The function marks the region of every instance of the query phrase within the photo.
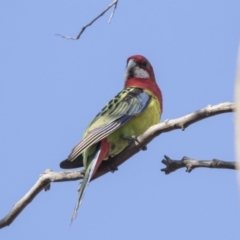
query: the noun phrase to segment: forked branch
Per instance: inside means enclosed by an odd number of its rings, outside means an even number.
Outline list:
[[[171,173],[181,168],[186,168],[186,172],[188,172],[190,173],[193,169],[202,167],[207,168],[226,169],[232,169],[236,170],[237,168],[237,164],[236,162],[232,162],[224,161],[216,159],[208,160],[198,160],[186,157],[184,157],[180,160],[173,160],[167,156],[165,154],[164,156],[164,160],[163,158],[162,163],[166,165],[166,167],[160,170],[166,173],[167,174]]]
[[[207,107],[197,111],[176,119],[166,121],[155,125],[149,128],[148,130],[138,137],[136,142],[130,145],[122,152],[118,155],[108,160],[103,162],[100,166],[97,172],[94,176],[94,180],[95,179],[111,171],[112,172],[117,170],[118,166],[124,162],[138,152],[151,141],[162,133],[168,132],[176,129],[180,129],[184,130],[188,126],[203,119],[211,117],[220,114],[234,111],[235,107],[236,106],[232,103],[227,102],[216,105]],[[53,172],[50,170],[48,170],[43,173],[32,188],[16,203],[12,209],[0,222],[0,228],[10,225],[14,220],[21,212],[37,195],[40,191],[44,190],[49,190],[51,181],[52,182],[72,181],[82,179],[84,175],[84,170],[80,171],[57,172]]]
[[[78,40],[85,30],[87,28],[90,26],[97,20],[107,12],[110,8],[114,6],[113,12],[112,12],[108,21],[108,23],[110,23],[112,19],[116,9],[117,8],[118,0],[114,0],[107,8],[96,17],[93,20],[83,27],[82,28],[78,35],[76,37],[72,37],[66,36],[60,34],[56,34],[56,35],[69,40]]]
[[[120,165],[139,151],[156,137],[163,133],[178,129],[184,130],[190,125],[201,120],[220,114],[224,113],[233,112],[235,108],[235,103],[226,102],[211,106],[211,104],[205,108],[199,110],[179,118],[170,120],[169,119],[161,123],[155,125],[151,127],[144,133],[137,138],[137,142],[133,143],[129,146],[122,152],[118,155],[109,160],[102,163],[97,172],[94,176],[94,179],[101,176],[107,172],[115,170]]]

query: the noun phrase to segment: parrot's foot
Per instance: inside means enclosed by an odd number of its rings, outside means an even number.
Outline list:
[[[139,145],[140,144],[136,136],[132,136],[130,137],[124,137],[122,138],[126,140],[130,143],[128,144],[132,144],[134,142],[135,143],[136,141]],[[143,151],[146,151],[147,150],[147,146],[143,146],[143,147],[138,148]]]
[[[116,171],[118,171],[118,167],[109,167],[109,171],[113,173]]]
[[[147,150],[147,146],[142,146],[144,147],[140,148],[142,151],[146,151]]]

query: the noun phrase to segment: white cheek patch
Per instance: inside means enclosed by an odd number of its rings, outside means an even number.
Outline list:
[[[149,78],[150,77],[147,71],[141,68],[136,67],[135,66],[134,71],[133,73],[135,78]]]

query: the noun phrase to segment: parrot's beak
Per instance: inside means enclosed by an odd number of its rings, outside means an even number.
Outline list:
[[[137,66],[137,64],[135,60],[134,59],[130,59],[128,62],[126,70],[127,71],[129,72],[130,71],[135,67]]]
[[[130,76],[131,78],[131,76],[133,72],[133,70],[137,65],[136,61],[134,59],[130,59],[127,64],[125,75],[125,82]]]
[[[145,79],[149,79],[150,77],[149,73],[144,69],[140,67],[139,66],[137,62],[133,59],[130,59],[127,64],[127,66],[125,74],[125,83],[128,79],[132,78]]]

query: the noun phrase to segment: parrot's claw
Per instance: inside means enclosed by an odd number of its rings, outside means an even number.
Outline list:
[[[142,151],[146,151],[147,150],[147,146],[142,146],[144,147],[140,148]]]
[[[118,171],[118,167],[109,167],[109,171],[113,173],[116,171]]]
[[[141,144],[140,143],[137,138],[136,136],[133,136],[129,137],[121,137],[124,139],[128,141],[130,145],[131,144],[134,142],[134,143],[137,142],[137,144]],[[147,150],[147,146],[143,146],[143,147],[138,148],[143,151],[146,151]]]

